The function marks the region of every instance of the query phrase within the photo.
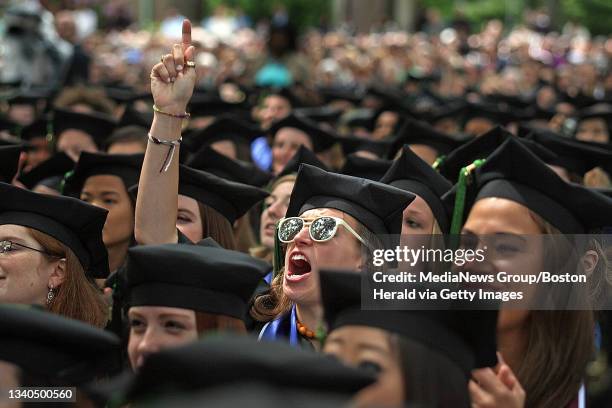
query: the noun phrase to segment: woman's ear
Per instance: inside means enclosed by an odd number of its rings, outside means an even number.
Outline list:
[[[49,277],[49,287],[56,288],[60,286],[64,282],[66,278],[66,261],[65,257],[55,261],[55,266],[52,272]]]
[[[582,260],[582,265],[587,276],[590,277],[593,273],[598,263],[599,257],[598,253],[594,250],[589,250],[583,255]]]

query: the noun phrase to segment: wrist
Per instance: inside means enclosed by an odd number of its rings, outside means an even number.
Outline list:
[[[186,112],[186,105],[180,104],[161,105],[159,104],[154,103],[154,105],[158,110],[171,115],[178,115],[176,116],[184,115]],[[155,112],[155,116],[159,114],[159,112]]]

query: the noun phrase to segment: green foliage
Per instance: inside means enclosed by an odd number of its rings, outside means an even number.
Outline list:
[[[203,0],[203,9],[206,15],[210,15],[218,5],[225,5],[233,8],[238,7],[255,22],[261,19],[269,18],[274,12],[281,5],[287,9],[291,20],[298,28],[303,29],[309,27],[318,26],[322,18],[327,17],[327,21],[331,20],[330,16],[332,3],[332,0],[232,0]]]
[[[420,0],[419,3],[424,7],[433,7],[439,9],[445,18],[451,19],[456,9],[461,11],[478,27],[491,18],[498,18],[508,22],[520,22],[523,11],[527,8],[551,8],[557,20],[557,29],[561,28],[567,21],[573,21],[584,25],[594,34],[610,35],[612,31],[609,20],[612,16],[612,0],[462,0]]]

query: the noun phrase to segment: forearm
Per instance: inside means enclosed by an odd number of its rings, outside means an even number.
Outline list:
[[[179,172],[179,157],[180,145],[176,146],[172,160],[167,170],[160,172],[171,147],[149,141],[147,147],[139,183],[135,217],[135,237],[137,242],[142,245],[169,243],[176,243],[178,238],[176,230]],[[156,113],[150,131],[151,136],[161,140],[173,141],[180,139],[182,119]],[[183,112],[171,112],[179,114]]]

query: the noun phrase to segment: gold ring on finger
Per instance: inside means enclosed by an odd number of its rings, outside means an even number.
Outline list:
[[[194,61],[186,61],[186,66],[189,67],[195,67],[195,65],[196,65]]]

